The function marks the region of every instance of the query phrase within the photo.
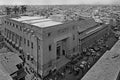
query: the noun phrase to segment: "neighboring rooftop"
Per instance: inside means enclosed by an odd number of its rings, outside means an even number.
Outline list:
[[[110,51],[108,51],[105,53],[104,54],[98,61],[96,64],[95,62],[95,64],[86,74],[81,80],[116,80],[118,73],[119,75],[120,67],[120,39],[112,48]]]
[[[10,19],[20,22],[29,24],[37,26],[42,28],[56,25],[62,24],[62,22],[55,21],[51,19],[47,19],[43,17],[37,16],[20,16],[22,17],[12,18]]]
[[[13,80],[11,76],[9,75],[11,74],[18,70],[16,66],[18,64],[22,62],[22,61],[18,56],[18,55],[12,52],[7,52],[5,53],[0,53],[0,80]]]
[[[20,60],[20,57],[16,54],[13,52],[8,52],[6,53],[1,53],[0,56],[0,63],[4,68],[8,74],[11,74],[17,71],[18,69],[16,65],[19,64],[23,62],[21,58]]]

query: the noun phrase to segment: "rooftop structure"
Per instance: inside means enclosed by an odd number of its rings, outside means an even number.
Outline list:
[[[41,28],[52,26],[62,24],[62,22],[53,21],[52,19],[47,19],[43,17],[38,16],[32,17],[34,16],[22,16],[18,18],[10,18],[16,21],[19,21],[20,22],[29,24],[40,27]]]

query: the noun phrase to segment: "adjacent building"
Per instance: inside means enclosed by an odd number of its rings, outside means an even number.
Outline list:
[[[26,74],[22,67],[22,64],[23,62],[17,54],[13,52],[8,52],[4,53],[0,53],[0,71],[1,75],[0,73],[0,79],[5,80],[24,80],[25,76],[23,75]]]

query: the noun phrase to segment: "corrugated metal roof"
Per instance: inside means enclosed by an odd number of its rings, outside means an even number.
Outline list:
[[[94,19],[90,18],[90,19],[81,20],[79,23],[78,30],[79,28],[79,32],[81,32],[89,28],[93,27],[99,23],[96,23]]]

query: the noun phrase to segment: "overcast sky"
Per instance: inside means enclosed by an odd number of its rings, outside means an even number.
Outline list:
[[[64,4],[119,4],[120,2],[120,0],[0,0],[0,5],[9,5],[7,4],[12,5],[21,5],[26,4],[27,5],[31,4],[36,5],[55,5],[59,4],[57,5]]]

